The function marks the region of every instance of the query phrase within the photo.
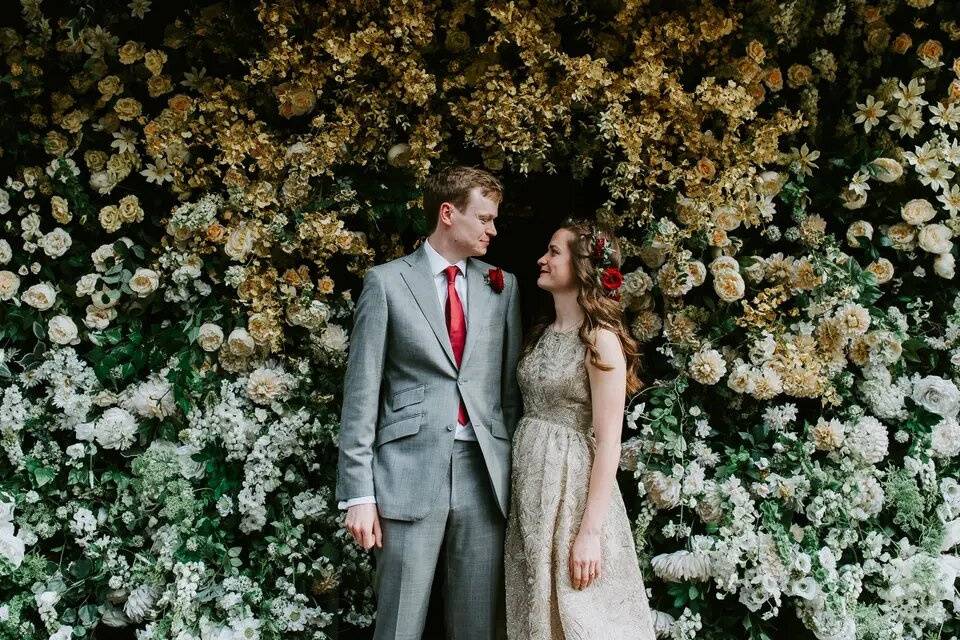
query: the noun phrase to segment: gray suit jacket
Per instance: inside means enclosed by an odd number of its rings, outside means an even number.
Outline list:
[[[336,494],[338,501],[374,494],[381,517],[403,520],[421,520],[435,505],[453,450],[459,400],[463,396],[503,516],[508,510],[512,434],[523,410],[515,373],[521,345],[520,310],[516,277],[505,272],[505,289],[497,294],[483,279],[491,265],[471,257],[467,261],[467,336],[460,369],[455,360],[424,246],[409,255],[369,270],[356,306],[344,387]]]

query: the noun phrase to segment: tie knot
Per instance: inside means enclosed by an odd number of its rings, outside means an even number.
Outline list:
[[[446,267],[444,271],[445,271],[447,278],[448,284],[454,284],[456,277],[460,270],[457,265],[451,265]]]

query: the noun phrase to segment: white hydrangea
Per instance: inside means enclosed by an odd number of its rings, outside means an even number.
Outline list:
[[[865,415],[858,420],[848,431],[844,444],[854,457],[868,464],[876,464],[880,462],[887,456],[888,448],[888,435],[886,427],[873,416]]]
[[[932,428],[931,437],[931,450],[930,454],[934,457],[943,458],[951,458],[960,454],[960,423],[955,417],[945,417]]]

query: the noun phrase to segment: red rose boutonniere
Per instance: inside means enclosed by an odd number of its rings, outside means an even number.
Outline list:
[[[486,282],[497,294],[502,292],[505,286],[503,269],[497,268],[490,268],[484,277]]]
[[[623,283],[623,276],[617,267],[608,267],[601,273],[601,283],[604,289],[609,292],[613,292],[620,288]]]

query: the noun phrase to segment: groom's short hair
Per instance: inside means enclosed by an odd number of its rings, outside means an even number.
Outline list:
[[[436,229],[439,217],[439,208],[443,202],[449,202],[461,210],[466,206],[470,191],[475,187],[480,187],[482,195],[499,203],[503,196],[503,187],[500,181],[490,173],[482,169],[468,166],[459,165],[446,167],[426,179],[423,190],[423,203],[429,229],[431,232]]]

